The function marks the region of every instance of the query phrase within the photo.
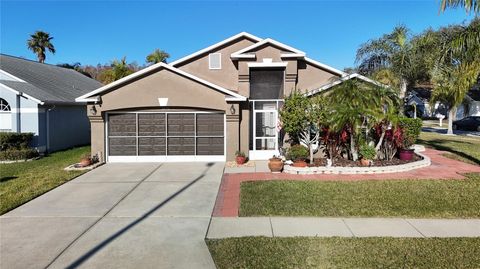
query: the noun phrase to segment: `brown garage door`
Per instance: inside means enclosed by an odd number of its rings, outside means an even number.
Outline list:
[[[107,141],[108,157],[109,161],[182,161],[203,160],[207,161],[224,160],[225,141],[224,143],[225,124],[224,113],[193,112],[181,113],[170,112],[162,113],[152,113],[135,112],[131,113],[108,113]]]

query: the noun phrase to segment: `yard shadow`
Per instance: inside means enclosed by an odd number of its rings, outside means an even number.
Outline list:
[[[445,141],[437,139],[433,140],[425,140],[419,139],[420,143],[438,150],[446,151],[452,153],[472,162],[478,165],[480,165],[480,159],[465,153],[457,150],[453,147],[445,145]],[[476,146],[471,143],[467,142],[460,142],[463,143],[468,144],[472,144],[472,146]]]
[[[5,176],[7,177],[2,177],[0,178],[0,182],[3,182],[1,183],[5,182],[18,178],[17,176]]]
[[[84,254],[68,266],[66,268],[70,269],[79,267],[81,265],[103,248],[129,230],[140,223],[157,210],[162,207],[170,201],[193,185],[205,176],[207,172],[215,163],[207,163],[205,169],[202,174],[186,185],[176,192],[171,195],[163,201],[148,211],[143,215],[131,223],[115,233]]]

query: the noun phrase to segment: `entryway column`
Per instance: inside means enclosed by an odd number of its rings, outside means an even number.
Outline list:
[[[104,117],[101,115],[88,115],[89,118],[91,126],[91,154],[93,155],[98,154],[99,160],[101,162],[105,162],[105,126]]]
[[[231,104],[231,109],[227,110],[226,119],[226,155],[227,161],[231,161],[235,159],[235,153],[239,148],[239,142],[240,130],[239,125],[240,123],[239,118],[240,120],[239,114],[240,112],[238,104]]]

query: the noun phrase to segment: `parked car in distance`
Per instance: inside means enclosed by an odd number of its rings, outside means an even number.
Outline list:
[[[454,130],[465,130],[476,131],[480,131],[480,116],[469,116],[460,120],[454,121],[452,126]]]

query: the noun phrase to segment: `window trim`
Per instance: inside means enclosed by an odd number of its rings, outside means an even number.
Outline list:
[[[222,68],[222,54],[218,52],[214,53],[210,53],[208,57],[209,59],[209,69],[212,70],[221,70]],[[216,55],[214,54],[219,55],[219,67],[217,68],[212,67],[212,61],[211,59],[212,55]]]

